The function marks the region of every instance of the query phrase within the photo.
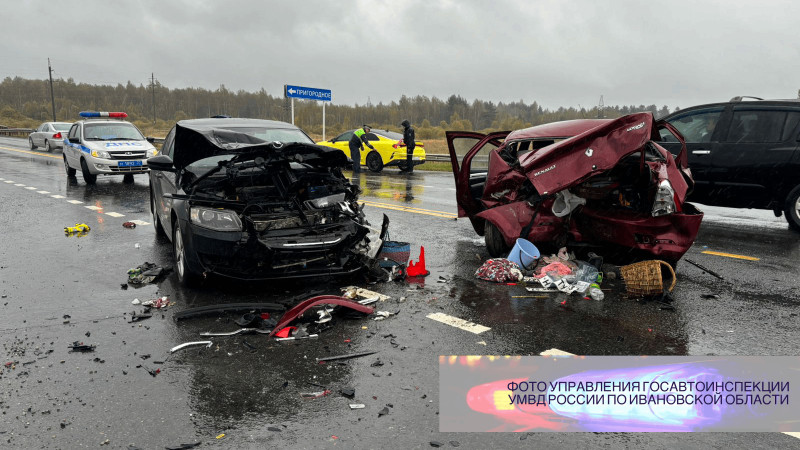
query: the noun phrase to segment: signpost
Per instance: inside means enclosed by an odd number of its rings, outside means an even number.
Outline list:
[[[291,98],[291,106],[292,124],[294,124],[294,98],[308,99],[322,101],[322,120],[323,140],[325,140],[325,102],[329,102],[332,101],[332,94],[331,90],[290,85],[284,85],[284,92],[286,97]]]

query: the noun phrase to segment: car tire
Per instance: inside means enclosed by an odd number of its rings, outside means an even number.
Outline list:
[[[159,216],[156,211],[155,197],[153,195],[153,189],[151,184],[150,189],[150,205],[152,217],[153,222],[157,237],[158,236],[166,236],[166,233],[163,227]]]
[[[187,254],[183,237],[178,220],[176,218],[173,228],[173,253],[175,261],[175,270],[177,274],[179,283],[185,287],[192,287],[197,285],[200,279],[199,274],[193,271],[188,263]]]
[[[796,231],[800,231],[800,185],[797,185],[789,194],[785,202],[784,213],[789,226]]]
[[[366,160],[366,164],[368,169],[372,172],[376,173],[380,173],[383,169],[384,165],[380,155],[377,151],[372,151],[367,155]]]
[[[123,177],[123,182],[126,183],[133,183],[134,181],[134,175],[132,174],[125,174]]]
[[[510,250],[510,248],[506,243],[500,231],[495,225],[486,220],[484,230],[484,236],[487,250],[490,256],[494,258],[501,257],[507,257]]]
[[[62,157],[64,164],[66,174],[68,178],[74,178],[76,174],[76,169],[70,167],[67,161],[66,155],[62,155]]]
[[[50,144],[49,140],[45,140],[45,151],[49,153],[52,153],[52,148],[50,145]]]
[[[92,184],[96,183],[97,175],[91,174],[89,171],[88,166],[85,159],[81,159],[81,166],[82,174],[84,181],[88,184]]]
[[[29,137],[29,146],[31,150],[35,150],[37,147],[34,143],[32,139],[32,138]]]

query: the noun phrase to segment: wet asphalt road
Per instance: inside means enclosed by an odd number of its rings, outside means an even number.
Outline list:
[[[345,283],[266,283],[246,285],[213,279],[197,290],[180,289],[173,273],[159,284],[121,290],[128,269],[147,261],[171,267],[171,248],[166,240],[156,237],[152,225],[122,228],[124,220],[150,221],[147,178],[139,175],[131,185],[117,177],[99,178],[96,187],[66,177],[59,153],[27,152],[27,141],[0,137],[0,197],[5,208],[0,220],[5,235],[0,246],[0,337],[4,364],[0,370],[0,442],[15,448],[71,448],[96,446],[154,448],[193,442],[219,447],[354,448],[430,448],[430,440],[465,448],[574,447],[581,446],[676,448],[800,448],[799,439],[779,433],[616,434],[540,433],[532,436],[500,433],[438,433],[438,356],[454,354],[535,354],[553,348],[581,355],[798,355],[800,340],[798,261],[800,256],[799,236],[769,212],[702,207],[706,214],[699,237],[687,257],[723,275],[723,282],[684,262],[679,263],[673,311],[621,297],[619,282],[605,282],[606,300],[598,302],[557,295],[542,299],[511,297],[528,294],[522,287],[491,285],[472,278],[475,270],[489,255],[467,220],[456,221],[452,174],[418,172],[409,177],[388,169],[382,175],[363,174],[360,178],[368,220],[377,225],[385,212],[391,220],[391,239],[412,242],[412,259],[424,244],[430,276],[418,283],[357,284],[392,297],[375,308],[400,313],[384,321],[340,319],[318,339],[279,344],[261,336],[213,338],[213,347],[189,349],[169,356],[171,346],[200,339],[200,331],[235,331],[234,315],[174,322],[173,315],[186,308],[228,302],[286,302],[316,289],[335,295]],[[174,305],[144,321],[129,324],[134,298],[146,300],[167,295]],[[491,327],[479,336],[425,318],[436,311]],[[317,364],[314,358],[364,351],[379,353],[341,363]],[[62,227],[84,222],[93,228],[86,236],[65,238]],[[69,353],[67,346],[75,340],[98,346],[93,353]],[[704,253],[714,251],[759,258],[758,262]],[[300,393],[332,390],[323,398],[304,399]],[[353,401],[337,394],[346,385],[356,389]],[[367,408],[350,411],[348,403],[364,403]],[[377,415],[389,403],[389,415]]]

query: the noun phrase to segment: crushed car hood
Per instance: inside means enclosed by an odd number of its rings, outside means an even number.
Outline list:
[[[626,116],[602,124],[571,138],[520,157],[520,167],[539,193],[543,195],[553,194],[557,192],[579,184],[591,176],[612,168],[623,158],[643,148],[645,144],[657,135],[652,114],[648,113],[640,113]]]
[[[322,166],[335,167],[347,165],[347,158],[341,150],[309,143],[290,143],[268,142],[245,133],[198,125],[188,126],[180,122],[176,125],[175,146],[184,149],[193,150],[176,153],[173,163],[176,169],[180,170],[193,163],[202,159],[223,154],[234,154],[248,153],[265,149],[271,159],[282,159]]]

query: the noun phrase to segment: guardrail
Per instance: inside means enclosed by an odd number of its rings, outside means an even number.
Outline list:
[[[0,128],[0,136],[18,136],[25,137],[34,131],[34,129],[14,128]]]

